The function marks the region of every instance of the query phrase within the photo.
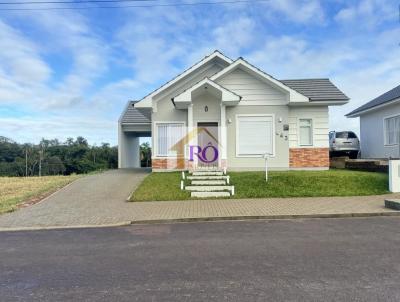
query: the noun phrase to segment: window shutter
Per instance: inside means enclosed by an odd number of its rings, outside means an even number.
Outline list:
[[[266,153],[274,154],[273,153],[274,148],[273,143],[273,121],[272,117],[266,116],[243,116],[238,118],[238,132],[237,136],[238,142],[238,155],[262,155]]]

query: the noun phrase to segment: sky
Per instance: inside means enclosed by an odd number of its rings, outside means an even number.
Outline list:
[[[155,0],[148,2],[132,1],[102,4],[50,4],[0,5],[0,136],[6,136],[18,142],[38,142],[42,137],[64,140],[68,137],[84,136],[92,145],[107,142],[113,145],[117,144],[117,121],[128,100],[138,100],[216,49],[233,59],[240,56],[278,79],[329,77],[351,100],[347,105],[330,108],[330,130],[353,130],[359,133],[359,120],[343,117],[353,109],[400,84],[400,37],[399,2],[371,0],[354,1],[342,0],[282,0],[256,1],[207,5],[132,7],[127,6],[201,1]],[[113,9],[96,8],[67,10],[49,9],[56,7],[78,7],[117,6]],[[4,8],[45,8],[45,10],[4,10]],[[200,2],[213,2],[222,0],[203,0]]]

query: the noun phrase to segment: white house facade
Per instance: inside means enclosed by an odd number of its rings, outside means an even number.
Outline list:
[[[400,85],[381,95],[369,102],[347,114],[348,117],[360,117],[360,141],[361,157],[366,158],[384,159],[391,158],[400,158],[400,147],[399,143],[400,139]]]
[[[200,166],[210,166],[232,170],[264,170],[266,156],[270,168],[278,170],[301,169],[329,169],[329,142],[328,135],[329,107],[348,103],[348,97],[327,79],[278,80],[242,59],[232,60],[216,50],[211,54],[139,101],[129,101],[119,120],[119,168],[140,167],[139,138],[143,136],[151,136],[152,144],[152,167],[154,171],[177,170],[191,169]]]

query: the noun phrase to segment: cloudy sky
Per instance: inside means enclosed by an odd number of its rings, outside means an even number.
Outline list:
[[[351,98],[351,102],[345,106],[331,108],[330,125],[332,130],[352,129],[358,131],[358,119],[348,119],[343,116],[359,105],[400,84],[400,30],[398,1],[365,0],[361,1],[336,0],[328,1],[307,1],[285,0],[256,1],[213,5],[153,6],[164,3],[183,3],[179,0],[142,2],[126,0],[118,3],[84,4],[0,5],[0,136],[9,137],[19,142],[38,142],[42,137],[63,139],[83,135],[92,143],[107,142],[117,144],[117,120],[128,99],[140,99],[149,92],[214,50],[218,49],[233,59],[241,56],[278,79],[328,77]],[[82,10],[59,10],[54,7],[97,6],[111,5],[120,7],[112,9],[97,8]],[[46,10],[3,10],[7,8],[40,8]],[[151,5],[154,7],[127,7],[135,5]]]

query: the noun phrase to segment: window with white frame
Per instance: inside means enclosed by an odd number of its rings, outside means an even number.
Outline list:
[[[387,145],[391,145],[398,144],[399,140],[400,120],[400,116],[393,116],[395,117],[386,118],[384,119],[384,123],[385,131],[384,129],[385,135],[385,144]]]
[[[184,123],[156,123],[157,141],[156,151],[157,156],[173,156],[177,155],[177,150],[173,150],[174,145],[180,140],[184,137]]]
[[[313,134],[312,123],[312,119],[299,119],[299,134],[300,146],[310,146],[313,144],[312,140]]]
[[[237,116],[237,137],[236,152],[237,156],[258,156],[267,153],[274,155],[274,142],[273,138],[274,132],[273,125],[274,121],[272,116],[252,116]]]

